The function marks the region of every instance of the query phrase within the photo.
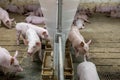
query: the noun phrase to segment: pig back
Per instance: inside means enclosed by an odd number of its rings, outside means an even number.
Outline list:
[[[4,48],[0,47],[0,66],[3,67],[3,66],[6,67],[6,64],[9,64],[9,60],[11,57],[9,52]]]
[[[79,78],[79,80],[100,80],[97,72],[95,64],[94,64],[91,62],[86,61],[81,63],[80,63],[77,68],[77,74]]]

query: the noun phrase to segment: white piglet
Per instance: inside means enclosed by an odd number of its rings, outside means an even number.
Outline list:
[[[11,27],[12,29],[12,21],[15,19],[10,19],[9,16],[8,12],[0,7],[0,26],[1,24],[1,20],[5,26],[10,29]]]
[[[45,29],[41,27],[39,27],[35,25],[29,23],[21,22],[16,24],[17,38],[17,45],[19,45],[20,34],[22,34],[22,36],[24,39],[26,35],[26,31],[30,28],[34,29],[40,38],[44,39],[49,40],[49,34],[47,30],[48,29]]]
[[[89,56],[89,46],[91,42],[91,40],[89,40],[86,44],[84,38],[80,33],[77,27],[76,26],[72,26],[68,36],[68,38],[72,45],[75,51],[75,56],[78,57],[80,53],[87,56],[88,58]]]
[[[29,28],[26,33],[26,37],[27,41],[26,41],[28,44],[28,52],[27,50],[28,56],[29,54],[32,58],[32,61],[34,61],[34,54],[38,52],[39,53],[39,57],[42,62],[41,48],[41,42],[36,32],[34,31],[36,30],[34,30],[30,28]]]
[[[1,70],[5,73],[3,74],[10,73],[16,72],[14,73],[23,71],[22,67],[20,66],[18,60],[17,59],[18,51],[16,51],[15,55],[12,57],[8,51],[7,50],[7,49],[0,47],[0,66]]]
[[[77,80],[100,80],[97,72],[95,64],[91,62],[86,61],[86,57],[84,57],[85,61],[81,63],[77,66],[77,74],[79,79]]]
[[[40,24],[45,24],[45,19],[46,18],[37,16],[33,16],[29,15],[31,16],[26,17],[25,21],[28,23],[37,24],[35,25]]]

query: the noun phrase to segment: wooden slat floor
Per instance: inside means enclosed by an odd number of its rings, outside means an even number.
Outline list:
[[[85,29],[80,30],[81,33],[84,37],[87,42],[90,38],[92,41],[92,42],[90,46],[90,58],[89,60],[96,64],[97,69],[101,80],[120,80],[120,19],[111,18],[107,17],[103,14],[94,14],[94,16],[90,18],[89,19],[91,23],[92,24],[87,24],[85,25]],[[81,62],[80,57],[79,59],[75,59],[75,70],[77,66],[80,62]]]

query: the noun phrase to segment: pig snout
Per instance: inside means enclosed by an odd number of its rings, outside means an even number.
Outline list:
[[[20,66],[17,71],[20,72],[24,71],[23,70],[22,66],[21,68]]]
[[[30,57],[32,54],[31,52],[27,52],[27,53]]]

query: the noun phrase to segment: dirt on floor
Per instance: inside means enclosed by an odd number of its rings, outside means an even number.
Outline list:
[[[89,18],[89,19],[91,23],[85,25],[85,29],[80,30],[81,33],[84,37],[86,41],[86,42],[91,39],[92,41],[92,43],[90,45],[90,58],[89,60],[96,64],[101,80],[120,80],[120,35],[119,37],[120,31],[120,19],[110,18],[111,17],[106,17],[105,14],[94,14],[93,17]],[[31,62],[30,58],[28,58],[26,54],[27,48],[24,44],[20,44],[20,46],[17,46],[16,43],[16,32],[15,28],[9,29],[8,29],[7,29],[4,25],[0,26],[0,46],[4,47],[5,48],[12,54],[10,55],[14,55],[15,51],[18,50],[19,52],[18,58],[20,62],[22,67],[24,68],[24,71],[19,73],[17,73],[17,75],[13,77],[7,78],[4,75],[0,74],[0,80],[41,80],[41,66],[42,66],[41,62]],[[73,61],[75,73],[75,80],[77,80],[76,72],[76,68],[79,63],[83,61],[82,60],[81,55],[79,58],[75,58],[73,54]],[[24,21],[25,17],[26,16],[15,14],[10,14],[10,17],[13,18],[18,22]],[[20,42],[22,43],[22,41]]]

